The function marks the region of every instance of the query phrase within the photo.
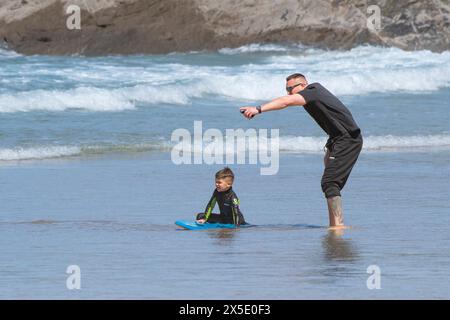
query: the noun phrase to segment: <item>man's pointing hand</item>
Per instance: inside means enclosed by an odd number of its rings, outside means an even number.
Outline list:
[[[247,119],[251,119],[260,112],[258,110],[256,107],[246,106],[247,107],[242,107],[241,106],[240,111]]]

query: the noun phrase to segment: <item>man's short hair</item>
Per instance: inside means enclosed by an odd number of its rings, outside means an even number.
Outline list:
[[[216,173],[215,176],[216,179],[220,179],[231,178],[232,183],[234,180],[234,174],[230,168],[229,167],[225,167]]]
[[[290,75],[286,78],[286,81],[288,81],[292,79],[301,78],[302,78],[306,81],[307,81],[305,76],[303,74],[299,73],[295,73]]]

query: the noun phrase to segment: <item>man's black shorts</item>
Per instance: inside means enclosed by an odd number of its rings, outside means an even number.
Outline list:
[[[355,164],[362,149],[363,141],[361,134],[354,138],[347,133],[334,139],[329,139],[325,147],[330,151],[328,160],[324,172],[321,183],[323,192],[325,193],[325,197],[329,198],[342,195],[339,193],[344,187],[353,167]]]

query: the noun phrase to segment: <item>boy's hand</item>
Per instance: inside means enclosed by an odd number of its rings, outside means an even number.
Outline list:
[[[260,112],[258,110],[256,107],[247,106],[249,107],[242,107],[241,106],[240,111],[247,119],[251,119]]]
[[[202,224],[206,222],[206,220],[204,219],[198,219],[200,220],[196,220],[196,222]]]

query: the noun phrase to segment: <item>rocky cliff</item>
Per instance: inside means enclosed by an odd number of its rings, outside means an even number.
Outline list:
[[[76,54],[93,55],[163,53],[178,51],[206,50],[224,47],[234,47],[250,43],[279,42],[298,42],[319,47],[347,49],[362,44],[371,44],[400,47],[407,50],[426,49],[434,51],[450,50],[450,6],[447,0],[377,0],[240,0],[71,0],[0,0],[0,38],[10,48],[22,54],[49,54],[53,55]],[[69,5],[77,5],[81,10],[81,29],[69,30],[65,22],[71,14],[65,13]],[[379,28],[369,28],[367,22],[374,19],[374,11],[368,11],[369,5],[377,5],[380,10]]]

